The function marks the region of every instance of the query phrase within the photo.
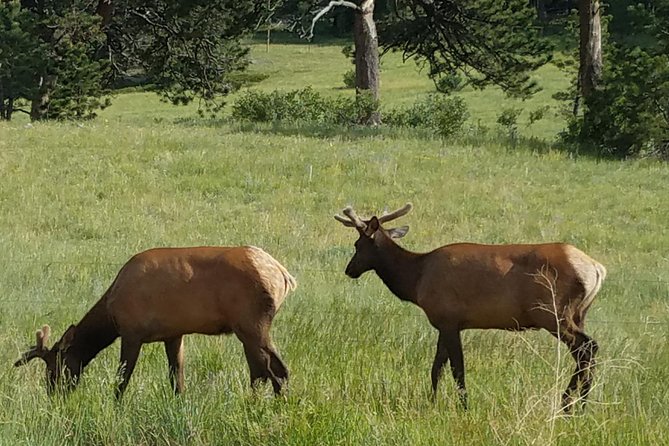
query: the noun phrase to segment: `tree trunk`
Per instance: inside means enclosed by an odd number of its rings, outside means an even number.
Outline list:
[[[580,48],[579,80],[579,92],[584,98],[589,96],[590,94],[597,86],[602,74],[602,55],[601,36],[600,5],[599,0],[581,0],[579,6]]]
[[[57,77],[54,75],[44,75],[41,79],[38,91],[32,101],[30,116],[32,121],[37,121],[45,119],[48,110],[50,98],[50,94],[55,86]]]
[[[109,26],[112,20],[113,13],[113,9],[112,0],[99,0],[96,10],[97,15],[99,15],[102,20],[101,24],[103,29]]]
[[[373,16],[374,10],[374,0],[365,0],[355,14],[354,32],[356,77],[356,93],[359,94],[364,91],[369,91],[375,100],[379,100],[379,80],[380,76],[378,42],[376,27]],[[376,111],[369,116],[362,117],[364,121],[369,124],[380,124],[380,113]]]
[[[14,111],[14,98],[9,98],[7,102],[6,108],[4,114],[4,119],[8,121],[12,120],[12,115]]]

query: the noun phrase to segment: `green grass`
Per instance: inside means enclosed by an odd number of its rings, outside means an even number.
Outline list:
[[[448,142],[407,133],[363,130],[253,127],[197,122],[175,123],[175,119],[192,116],[194,109],[169,108],[148,94],[123,94],[98,120],[81,124],[0,123],[0,345],[0,398],[0,445],[121,444],[133,445],[232,444],[478,444],[635,445],[666,444],[669,434],[669,347],[669,272],[666,191],[669,165],[648,161],[605,161],[496,142]],[[464,344],[471,409],[459,411],[451,377],[445,374],[436,404],[429,403],[429,373],[437,335],[418,308],[397,301],[372,273],[351,281],[342,272],[353,250],[354,234],[331,217],[349,203],[364,215],[413,201],[416,209],[401,221],[412,229],[402,244],[419,252],[458,240],[490,243],[564,241],[575,244],[608,267],[609,276],[589,315],[587,330],[601,346],[596,386],[587,412],[573,417],[556,417],[556,403],[573,367],[567,351],[545,332],[465,331]],[[107,349],[88,367],[78,390],[67,399],[48,399],[44,391],[42,363],[11,367],[41,324],[50,323],[56,338],[100,297],[128,256],[152,246],[255,244],[268,250],[297,277],[299,285],[276,317],[272,334],[293,376],[286,398],[274,399],[268,387],[255,396],[248,390],[248,372],[238,340],[194,335],[186,339],[186,393],[177,399],[170,395],[163,349],[159,344],[145,346],[123,404],[117,406],[112,394],[119,344]],[[400,93],[402,84],[421,83],[387,71],[383,88],[397,105],[419,94],[417,86]],[[301,79],[278,72],[255,88],[299,88]],[[300,45],[271,46],[295,74],[301,62],[289,55]],[[315,79],[314,87],[339,95],[322,73],[304,73],[303,80]],[[494,116],[495,92],[482,92],[477,106]],[[321,61],[340,50],[325,45],[313,67],[333,65]],[[341,55],[341,73],[349,68]]]

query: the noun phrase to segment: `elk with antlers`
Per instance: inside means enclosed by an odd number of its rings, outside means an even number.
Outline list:
[[[580,385],[580,400],[584,402],[591,388],[595,354],[598,348],[597,343],[584,332],[584,318],[606,276],[606,268],[575,247],[563,243],[495,245],[464,243],[447,245],[423,254],[409,252],[393,241],[406,235],[409,227],[383,228],[382,224],[407,214],[413,207],[409,204],[389,214],[364,220],[358,217],[350,206],[342,210],[345,216],[335,215],[336,220],[357,230],[359,237],[355,244],[355,253],[344,271],[350,278],[357,278],[366,271],[374,270],[389,289],[402,300],[409,301],[422,308],[430,322],[439,332],[436,355],[432,366],[431,377],[434,399],[443,366],[448,360],[463,404],[466,408],[465,372],[460,332],[469,328],[516,330],[545,329],[567,345],[576,363],[576,368],[562,398],[563,409],[568,412],[574,402],[572,395]]]
[[[296,287],[296,281],[279,262],[259,247],[235,247],[158,248],[146,251],[134,256],[122,267],[112,285],[76,326],[72,325],[52,348],[46,348],[50,330],[47,325],[37,332],[36,345],[16,362],[15,366],[22,365],[37,357],[46,362],[48,394],[58,387],[67,390],[72,388],[89,362],[116,339],[121,337],[120,382],[116,390],[117,399],[121,397],[130,379],[143,343],[163,341],[168,360],[170,381],[175,392],[180,393],[184,387],[183,364],[183,335],[193,333],[212,335],[235,333],[243,344],[253,387],[260,381],[270,380],[275,393],[279,394],[288,372],[273,344],[269,332],[272,320],[289,291]]]

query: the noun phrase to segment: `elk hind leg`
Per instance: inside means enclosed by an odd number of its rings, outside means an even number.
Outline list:
[[[574,403],[572,396],[580,386],[581,390],[579,400],[584,405],[592,386],[593,372],[595,364],[595,356],[598,350],[598,344],[580,329],[575,331],[565,330],[556,336],[561,340],[569,347],[570,352],[576,363],[576,366],[568,385],[562,396],[562,408],[566,413],[570,412]]]
[[[261,335],[250,335],[241,333],[237,335],[243,343],[245,354],[249,368],[251,381],[251,387],[256,390],[259,381],[265,382],[269,379],[271,381],[273,388],[275,394],[280,394],[282,386],[282,380],[276,376],[271,367],[272,357],[269,352],[270,348],[269,342],[267,342],[266,337]]]
[[[270,342],[268,348],[267,346],[266,351],[270,357],[269,367],[271,371],[275,377],[283,382],[287,381],[289,377],[289,373],[287,367],[281,358],[275,346]]]

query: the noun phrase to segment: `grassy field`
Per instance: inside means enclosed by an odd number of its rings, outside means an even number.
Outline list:
[[[0,335],[0,359],[0,445],[168,445],[349,444],[660,445],[669,442],[669,270],[666,189],[669,165],[648,161],[620,162],[594,159],[523,146],[512,148],[501,138],[478,144],[379,131],[334,129],[321,136],[312,129],[243,126],[178,119],[193,117],[194,108],[171,108],[145,93],[122,95],[97,120],[80,124],[0,123]],[[437,335],[418,308],[397,301],[372,273],[354,282],[342,274],[356,235],[331,217],[348,203],[364,214],[400,206],[409,200],[416,209],[401,221],[412,229],[402,244],[418,252],[458,240],[491,243],[561,241],[573,243],[608,267],[609,276],[590,313],[586,329],[601,346],[596,385],[587,412],[571,417],[560,417],[555,406],[573,368],[568,352],[546,333],[464,332],[464,344],[471,408],[466,412],[459,410],[452,380],[445,375],[436,405],[429,402],[429,373]],[[42,363],[14,369],[11,365],[32,341],[35,328],[49,322],[56,338],[100,297],[129,255],[153,246],[218,245],[255,244],[268,250],[296,276],[299,284],[275,320],[273,336],[293,376],[285,398],[273,399],[269,387],[254,396],[248,388],[248,373],[239,342],[233,337],[221,338],[193,335],[186,339],[186,393],[177,399],[171,395],[162,345],[146,346],[122,405],[112,398],[119,344],[102,352],[86,371],[79,389],[66,399],[48,399],[44,391]],[[336,46],[275,45],[265,54],[261,45],[254,49],[255,66],[277,66],[273,75],[256,88],[297,88],[310,83],[334,95],[348,64]],[[413,67],[392,58],[384,62],[384,95],[391,104],[407,103],[432,87]],[[464,92],[471,107],[491,127],[502,97],[496,92]],[[552,91],[567,82],[551,67],[545,68],[547,90],[528,107],[545,104]],[[528,130],[550,141],[562,124],[554,119]]]

